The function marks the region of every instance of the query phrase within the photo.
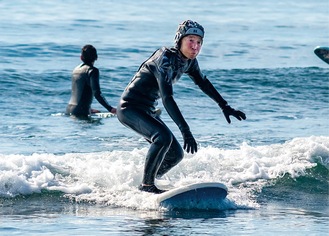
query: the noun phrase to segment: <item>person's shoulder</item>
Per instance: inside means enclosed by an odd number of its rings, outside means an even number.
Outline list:
[[[80,63],[80,64],[76,66],[73,70],[73,71],[78,70],[83,70],[85,68],[85,64],[84,63]]]
[[[93,71],[99,72],[99,69],[96,67],[92,66],[88,69],[90,70],[94,70]]]
[[[176,49],[172,47],[166,47],[164,46],[158,50],[158,56],[155,57],[159,57],[162,58],[163,61],[170,61],[175,60],[175,58],[179,57],[179,53],[178,53],[177,49]]]
[[[178,55],[178,49],[173,47],[168,47],[164,46],[159,50],[162,51],[164,53],[174,55]]]
[[[99,69],[98,68],[93,66],[89,66],[88,71],[88,75],[91,76],[99,76]]]

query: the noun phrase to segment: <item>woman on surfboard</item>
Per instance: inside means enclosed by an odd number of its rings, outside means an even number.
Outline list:
[[[98,57],[96,48],[91,45],[85,45],[82,49],[80,58],[83,62],[74,69],[72,75],[72,85],[71,98],[68,105],[66,109],[66,114],[81,118],[86,118],[93,112],[97,112],[97,110],[91,109],[91,104],[94,96],[98,102],[110,112],[116,115],[116,108],[113,108],[107,101],[101,92],[99,81],[99,69],[93,66]]]
[[[222,110],[228,123],[231,123],[230,117],[231,115],[239,120],[246,119],[245,113],[231,108],[217,91],[212,84],[201,72],[196,58],[199,53],[202,46],[204,34],[204,28],[196,22],[188,20],[180,24],[175,36],[175,46],[171,48],[163,47],[157,50],[141,65],[121,96],[120,102],[117,109],[117,117],[121,123],[135,131],[142,136],[151,144],[147,154],[145,163],[142,183],[139,187],[139,190],[158,194],[166,191],[159,189],[155,186],[155,178],[161,177],[182,160],[184,153],[181,146],[173,134],[170,130],[155,112],[155,108],[158,99],[162,99],[162,102],[167,112],[180,129],[184,140],[184,149],[189,153],[193,153],[197,152],[197,144],[192,134],[188,125],[178,107],[173,96],[173,84],[185,73],[190,77],[195,84],[199,86],[201,90],[217,103]]]

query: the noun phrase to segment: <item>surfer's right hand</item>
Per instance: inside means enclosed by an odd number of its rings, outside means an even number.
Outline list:
[[[191,132],[189,131],[191,130],[185,130],[183,131],[182,132],[182,133],[184,141],[184,150],[186,150],[188,154],[189,153],[191,152],[193,154],[195,152],[197,152],[197,144]]]

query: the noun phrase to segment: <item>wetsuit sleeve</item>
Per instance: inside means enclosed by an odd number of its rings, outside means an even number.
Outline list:
[[[223,99],[223,98],[210,81],[202,74],[197,61],[195,58],[190,70],[187,73],[192,80],[199,86],[199,88],[213,100],[223,109],[227,105],[227,101]]]
[[[155,74],[158,82],[159,90],[162,100],[162,102],[165,108],[169,115],[179,128],[182,132],[189,130],[189,127],[175,101],[173,95],[173,88],[172,84],[174,71],[173,72],[173,68],[167,55],[163,55],[163,56],[156,66],[156,72]]]
[[[111,112],[112,108],[107,101],[103,95],[102,95],[99,82],[99,70],[96,68],[92,68],[89,72],[90,84],[94,96],[100,104],[104,107],[110,112]]]

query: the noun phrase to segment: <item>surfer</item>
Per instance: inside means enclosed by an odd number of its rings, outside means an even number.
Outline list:
[[[188,75],[197,86],[206,94],[218,104],[222,111],[228,123],[231,123],[230,116],[233,116],[239,120],[246,119],[245,113],[230,107],[207,78],[200,70],[196,57],[199,53],[203,43],[204,33],[204,28],[196,22],[188,20],[180,24],[176,33],[174,41],[176,45],[171,48],[163,47],[155,51],[140,67],[122,94],[117,110],[117,117],[122,124],[130,128],[142,136],[151,144],[146,156],[142,183],[138,188],[142,191],[150,192],[158,194],[166,191],[159,189],[155,185],[155,178],[159,178],[180,162],[183,158],[184,152],[181,146],[171,131],[155,112],[155,108],[158,99],[161,99],[164,106],[169,115],[179,128],[182,134],[184,142],[183,146],[187,153],[193,153],[197,152],[197,144],[190,130],[189,126],[185,120],[176,103],[173,96],[173,84],[177,82],[184,73]],[[190,108],[193,109],[193,103]]]
[[[93,66],[98,57],[96,48],[93,46],[88,44],[82,47],[80,59],[82,60],[82,63],[76,67],[73,71],[72,76],[72,83],[71,98],[67,106],[66,110],[66,114],[81,118],[87,118],[91,113],[95,113],[100,111],[91,108],[91,104],[94,96],[98,102],[110,112],[116,115],[116,108],[113,108],[107,101],[101,92],[99,81],[99,69]]]

